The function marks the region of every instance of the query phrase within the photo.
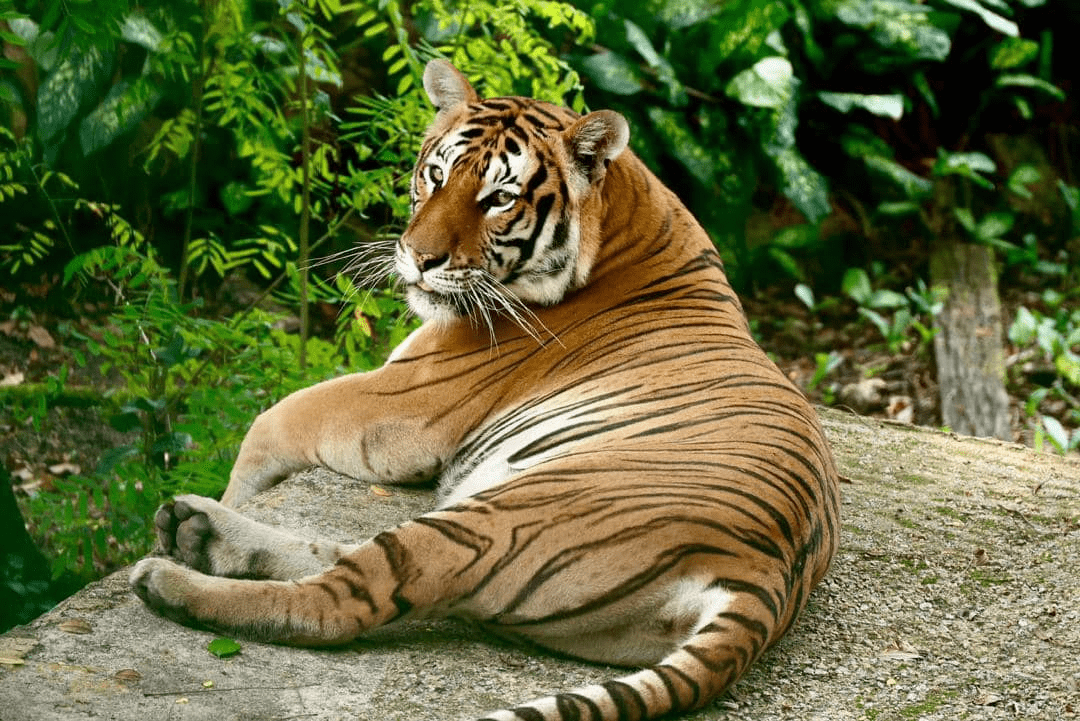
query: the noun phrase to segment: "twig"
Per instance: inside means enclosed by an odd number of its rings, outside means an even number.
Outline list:
[[[205,693],[236,691],[271,690],[293,690],[316,687],[321,684],[306,684],[286,686],[253,686],[231,687],[220,688],[215,686],[210,688],[200,687],[190,689],[186,689],[163,691],[143,691],[143,697],[156,697],[180,695],[191,695]]]

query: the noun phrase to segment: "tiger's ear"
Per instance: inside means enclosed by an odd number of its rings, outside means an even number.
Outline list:
[[[450,109],[462,103],[476,102],[479,97],[465,76],[450,63],[442,59],[435,59],[428,62],[425,68],[423,79],[424,88],[429,98],[439,113]]]
[[[626,148],[629,138],[629,125],[623,116],[616,112],[608,110],[600,110],[585,115],[563,132],[563,138],[572,160],[591,183],[598,179],[609,161],[614,160]]]

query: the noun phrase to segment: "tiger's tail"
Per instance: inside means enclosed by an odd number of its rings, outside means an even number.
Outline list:
[[[488,714],[478,721],[641,721],[699,708],[717,697],[733,684],[773,640],[772,626],[730,608],[715,615],[711,621],[697,631],[680,647],[655,665],[612,680],[536,699],[516,707]]]

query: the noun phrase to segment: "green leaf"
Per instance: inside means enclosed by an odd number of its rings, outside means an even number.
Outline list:
[[[867,305],[872,294],[872,288],[868,274],[863,268],[849,268],[845,273],[842,280],[841,288],[843,293],[851,298],[859,305]]]
[[[140,13],[133,13],[125,17],[121,30],[121,35],[124,40],[137,44],[153,52],[158,50],[163,37],[150,20]]]
[[[1016,37],[1007,37],[990,51],[990,64],[993,69],[1004,70],[1016,68],[1026,64],[1038,57],[1039,51],[1039,46],[1037,42],[1028,39]]]
[[[669,102],[677,107],[685,105],[687,98],[684,88],[678,80],[671,64],[654,49],[649,38],[640,27],[629,20],[625,20],[626,37],[628,41],[651,68],[656,72],[657,78],[668,90]]]
[[[1033,166],[1029,164],[1024,164],[1017,167],[1010,176],[1007,182],[1008,189],[1013,193],[1025,199],[1031,199],[1033,196],[1027,186],[1037,183],[1042,179],[1041,173]]]
[[[933,168],[933,173],[938,176],[959,175],[970,179],[977,184],[988,189],[993,189],[993,183],[979,174],[996,172],[996,165],[990,157],[980,152],[958,153],[950,153],[939,149],[939,156]]]
[[[682,0],[678,2],[667,2],[658,4],[657,17],[673,30],[681,30],[713,17],[724,10],[723,4],[715,2],[715,0]]]
[[[987,9],[976,0],[945,0],[943,1],[958,8],[970,11],[980,16],[987,25],[996,31],[1011,37],[1017,37],[1019,33],[1019,28],[1017,24]]]
[[[973,213],[969,208],[961,207],[953,208],[954,215],[961,225],[963,227],[969,232],[974,233],[976,229],[976,222]]]
[[[651,42],[643,30],[637,25],[629,20],[624,20],[626,35],[627,40],[632,46],[650,66],[657,67],[666,63],[653,47]]]
[[[1080,358],[1067,351],[1055,357],[1054,362],[1055,368],[1059,374],[1071,384],[1075,386],[1080,386]]]
[[[1059,452],[1065,453],[1069,448],[1069,438],[1068,433],[1059,421],[1055,418],[1051,416],[1042,416],[1042,424],[1046,431],[1051,441],[1055,446]]]
[[[904,108],[903,96],[899,94],[881,95],[869,95],[854,93],[842,93],[819,91],[818,96],[824,103],[846,114],[854,109],[859,108],[866,110],[872,114],[899,120],[902,116]]]
[[[828,196],[828,185],[824,177],[814,169],[793,146],[770,154],[775,164],[781,180],[781,191],[811,223],[819,223],[832,211]]]
[[[896,201],[894,202],[882,202],[876,207],[876,212],[882,215],[895,217],[913,214],[918,212],[921,206],[917,203],[912,201]]]
[[[773,56],[760,59],[754,66],[739,73],[729,82],[725,89],[726,94],[749,106],[778,109],[782,108],[792,99],[797,81],[794,75],[791,63],[785,58]]]
[[[999,238],[1008,232],[1013,227],[1015,220],[1015,216],[1010,212],[1003,211],[989,213],[981,219],[975,227],[974,234],[979,241],[985,242]]]
[[[872,0],[841,0],[836,10],[836,18],[847,25],[868,31],[876,44],[889,52],[872,52],[865,56],[865,70],[872,72],[884,72],[898,65],[908,65],[922,60],[942,61],[948,56],[951,49],[951,40],[947,31],[933,24],[929,15],[930,7],[907,2]]]
[[[813,291],[809,286],[804,283],[800,283],[795,286],[794,293],[798,299],[804,303],[808,309],[813,310],[815,307],[815,299]]]
[[[923,197],[929,194],[933,188],[932,182],[905,168],[893,160],[885,157],[875,155],[863,156],[864,163],[872,173],[885,177],[901,189],[908,198],[914,199]]]
[[[714,182],[717,168],[715,151],[703,146],[687,126],[685,116],[681,113],[665,110],[657,106],[649,106],[646,112],[656,131],[664,140],[664,145],[698,182],[708,186]]]
[[[226,638],[221,637],[213,639],[207,646],[207,649],[210,653],[219,658],[226,658],[234,655],[238,653],[242,650],[242,646],[234,640]]]
[[[236,181],[231,181],[223,186],[220,192],[221,201],[229,215],[234,216],[242,214],[250,208],[254,201],[253,197],[249,194],[247,186],[243,183]]]
[[[99,49],[93,48],[84,51],[74,48],[71,53],[41,85],[37,96],[38,124],[38,136],[46,145],[68,127],[79,111],[81,106],[96,95],[98,86],[108,74],[112,61],[107,62]]]
[[[135,127],[153,108],[162,96],[161,91],[141,79],[134,82],[121,81],[111,88],[109,92],[99,105],[84,118],[80,124],[79,139],[84,155],[88,156],[108,146],[117,138]]]
[[[636,66],[620,54],[610,51],[606,51],[586,57],[582,62],[582,70],[600,89],[619,95],[632,95],[642,91],[645,88],[638,75]]]
[[[1066,96],[1065,92],[1056,86],[1042,79],[1032,75],[1026,74],[1007,74],[997,77],[996,86],[1001,87],[1022,87],[1034,89],[1041,91],[1050,95],[1058,100],[1065,100]]]
[[[106,450],[101,456],[96,469],[96,474],[104,476],[110,474],[119,465],[124,461],[129,459],[138,457],[140,454],[140,450],[133,445],[125,445]]]

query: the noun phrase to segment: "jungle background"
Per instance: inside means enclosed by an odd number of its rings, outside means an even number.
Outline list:
[[[150,550],[154,509],[176,492],[220,494],[242,434],[258,412],[293,390],[341,373],[376,367],[416,323],[397,300],[379,262],[406,221],[408,173],[431,109],[418,86],[425,61],[446,56],[486,95],[528,94],[585,110],[613,107],[630,119],[633,149],[685,200],[713,237],[761,344],[815,402],[942,428],[959,403],[941,387],[958,368],[991,401],[989,430],[953,428],[1027,443],[1050,453],[1074,453],[1080,442],[1080,186],[1076,173],[1080,136],[1075,116],[1080,6],[1068,0],[578,0],[569,4],[547,0],[173,0],[30,0],[0,3],[0,456],[0,630],[31,618],[88,582]],[[963,339],[961,297],[971,297],[981,323]]]

